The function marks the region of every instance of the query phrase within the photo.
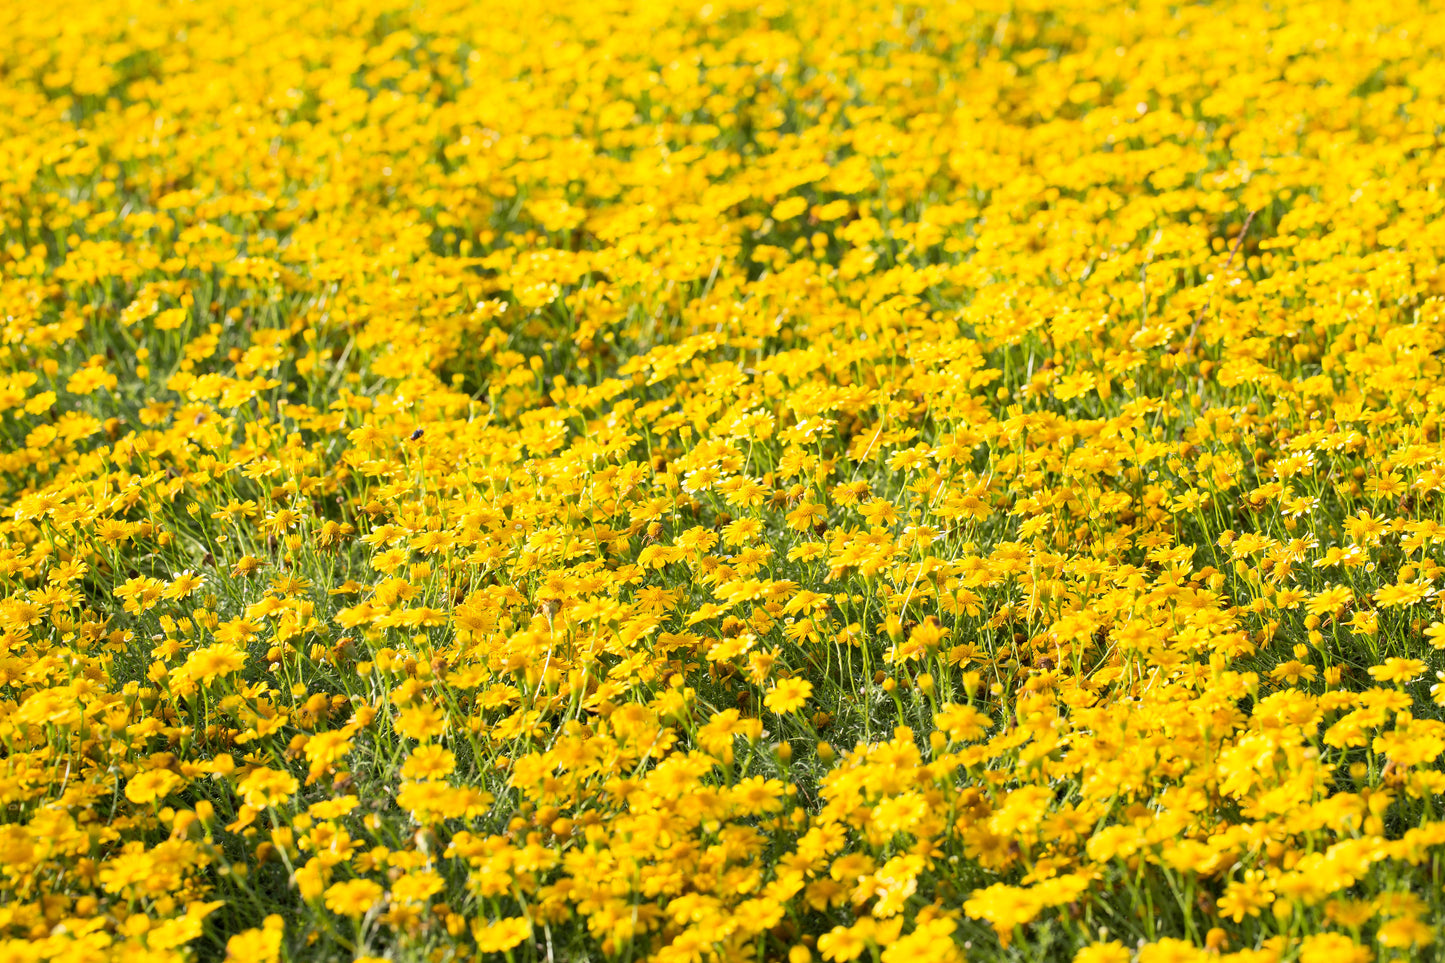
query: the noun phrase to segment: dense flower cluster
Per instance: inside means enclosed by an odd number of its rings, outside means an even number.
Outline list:
[[[1257,2],[618,0],[58,0],[0,5],[0,955],[9,960],[700,960],[1348,961],[1420,957],[1445,937],[1445,623],[1445,270],[1445,21],[1427,0]]]

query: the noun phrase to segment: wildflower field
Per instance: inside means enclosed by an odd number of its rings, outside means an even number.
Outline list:
[[[1347,963],[1431,958],[1445,950],[1445,268],[1445,14],[1430,0],[958,0],[188,0],[2,0],[0,26],[0,960],[35,961],[951,961]]]

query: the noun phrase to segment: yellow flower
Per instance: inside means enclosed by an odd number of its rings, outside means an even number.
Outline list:
[[[324,899],[326,907],[339,915],[355,918],[366,914],[383,896],[383,888],[373,881],[365,879],[352,879],[333,884],[325,890]]]
[[[352,750],[353,744],[346,732],[339,730],[315,734],[305,742],[303,749],[305,755],[310,764],[308,781],[313,781],[321,775],[328,772]]]
[[[1378,681],[1387,682],[1405,683],[1417,678],[1424,673],[1427,667],[1423,660],[1392,657],[1385,660],[1383,664],[1376,666],[1372,666],[1367,670],[1370,677]]]
[[[188,597],[204,584],[203,578],[187,569],[177,575],[163,591],[164,598],[175,600]]]
[[[175,791],[184,783],[183,779],[171,771],[160,769],[151,769],[135,775],[126,783],[125,796],[132,802],[138,804],[150,804],[158,802]]]
[[[1414,916],[1403,916],[1382,923],[1376,936],[1382,945],[1392,948],[1407,948],[1428,946],[1434,942],[1434,928]]]
[[[262,927],[245,930],[231,937],[227,943],[227,963],[275,963],[279,960],[284,929],[284,918],[277,914],[268,915]]]
[[[401,768],[402,776],[409,779],[438,779],[446,777],[454,770],[456,762],[455,754],[438,745],[424,745],[413,751]]]
[[[1089,945],[1081,948],[1076,952],[1073,958],[1073,963],[1130,963],[1132,955],[1127,948],[1117,941],[1109,941]]]
[[[964,912],[976,919],[984,920],[992,925],[1001,944],[1006,947],[1011,943],[1015,929],[1034,920],[1043,907],[1036,895],[1026,889],[999,883],[974,892],[964,904]]]
[[[795,677],[781,680],[769,689],[764,701],[768,709],[780,714],[791,713],[801,709],[812,695],[813,685],[809,681]]]
[[[1428,599],[1435,594],[1435,589],[1427,582],[1403,582],[1384,586],[1375,593],[1373,597],[1382,608],[1390,608],[1414,604]]]
[[[447,727],[445,717],[439,709],[432,705],[423,705],[402,710],[397,716],[395,724],[397,731],[410,739],[423,740],[442,735]]]
[[[124,600],[125,610],[133,614],[138,614],[153,607],[161,597],[165,585],[155,578],[136,577],[128,580],[113,593]]]
[[[840,963],[856,959],[868,948],[868,940],[859,926],[847,927],[839,925],[818,938],[818,947],[823,959],[832,963]]]
[[[96,364],[79,370],[69,378],[66,384],[66,390],[72,394],[88,395],[101,388],[114,389],[118,384],[118,377]]]
[[[243,778],[238,786],[238,790],[246,806],[258,810],[278,805],[288,799],[299,787],[299,781],[289,773],[265,768],[260,768],[251,771]]]
[[[185,675],[199,682],[205,683],[219,677],[228,675],[242,668],[247,660],[245,654],[232,645],[220,643],[198,649],[188,657],[181,670]]]
[[[484,925],[474,924],[471,930],[479,952],[486,953],[496,953],[505,952],[518,946],[531,935],[532,925],[524,918],[513,917],[494,920]]]
[[[808,204],[805,198],[795,196],[784,199],[772,207],[771,215],[775,221],[787,221],[797,216],[807,210]]]
[[[1247,916],[1254,917],[1274,901],[1274,883],[1262,870],[1245,870],[1242,878],[1230,881],[1218,902],[1221,915],[1239,924]]]

